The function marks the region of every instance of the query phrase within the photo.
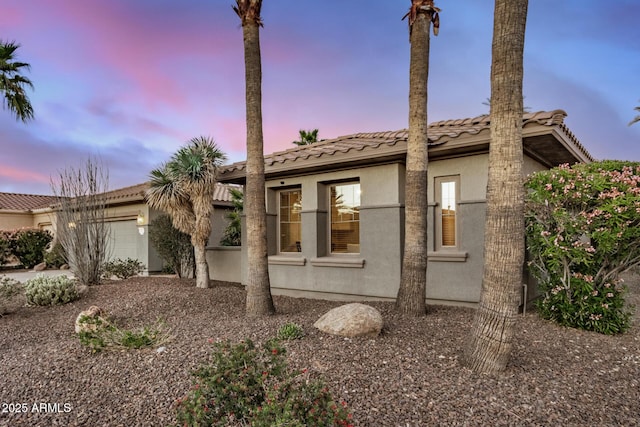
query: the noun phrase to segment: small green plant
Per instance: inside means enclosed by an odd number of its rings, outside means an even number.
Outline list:
[[[120,279],[126,279],[136,275],[144,271],[144,265],[140,261],[129,258],[125,260],[117,258],[119,259],[112,260],[103,264],[102,269],[102,278],[108,279],[114,276]]]
[[[9,311],[9,307],[15,304],[18,299],[22,294],[24,290],[22,284],[18,281],[9,277],[9,276],[4,275],[0,277],[0,316],[4,315]]]
[[[260,348],[248,339],[235,345],[228,342],[215,342],[211,362],[203,365],[193,372],[195,379],[193,386],[186,396],[177,400],[177,425],[203,425],[210,426],[249,425],[257,427],[278,426],[352,426],[346,402],[335,402],[328,388],[320,378],[312,378],[310,372],[288,369],[285,357],[285,350],[276,338],[269,340]]]
[[[60,268],[62,265],[66,264],[66,255],[64,249],[60,243],[56,242],[53,246],[50,251],[46,252],[45,251],[44,260],[48,267],[56,268]]]
[[[283,340],[293,340],[302,338],[304,336],[304,332],[301,326],[295,323],[290,322],[285,324],[278,329],[277,335],[278,339]]]
[[[78,336],[81,343],[89,348],[94,352],[99,352],[106,349],[139,349],[157,346],[165,343],[169,341],[170,335],[164,322],[160,321],[151,326],[145,326],[132,330],[121,329],[109,320],[107,316],[82,316],[77,320],[82,329]]]
[[[34,305],[43,306],[63,304],[76,300],[79,296],[76,286],[76,282],[65,275],[53,276],[46,276],[39,274],[34,278],[30,279],[25,282],[25,294],[28,305]]]

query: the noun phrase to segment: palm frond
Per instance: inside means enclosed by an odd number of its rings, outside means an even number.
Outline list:
[[[262,0],[236,0],[237,6],[231,6],[236,13],[241,19],[243,26],[248,22],[255,22],[259,26],[263,27],[263,22],[261,16],[261,10]]]
[[[640,122],[640,115],[637,116],[629,122],[628,126],[630,126],[638,122]],[[638,106],[634,108],[634,110],[640,112],[640,106]]]

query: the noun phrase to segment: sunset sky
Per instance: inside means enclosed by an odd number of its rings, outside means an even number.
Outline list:
[[[242,28],[228,0],[0,0],[0,40],[19,42],[18,60],[32,64],[28,76],[36,88],[30,93],[36,120],[23,125],[6,110],[0,110],[0,191],[51,195],[50,178],[66,167],[79,167],[89,155],[99,156],[108,169],[111,189],[142,183],[149,174],[190,138],[202,135],[212,136],[233,162],[245,159],[245,114]],[[410,5],[410,0],[263,0],[264,27],[261,31],[263,75],[263,116],[266,153],[292,148],[299,129],[320,129],[319,137],[325,139],[353,133],[404,129],[408,124],[409,47],[407,23],[401,19]],[[568,112],[567,125],[594,157],[640,161],[640,124],[627,126],[640,102],[640,2],[636,0],[597,1],[593,0],[530,0],[525,49],[525,104],[531,111],[561,109]],[[435,0],[442,9],[440,35],[431,39],[429,90],[429,121],[471,117],[488,113],[489,84],[493,2],[488,0]]]

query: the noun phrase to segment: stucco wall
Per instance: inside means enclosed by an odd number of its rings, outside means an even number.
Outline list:
[[[345,300],[380,299],[395,299],[400,281],[404,231],[404,164],[397,163],[384,165],[267,181],[267,192],[269,267],[272,293]],[[488,161],[488,153],[434,161],[429,164],[428,177],[429,224],[428,247],[429,251],[427,297],[429,303],[474,305],[479,301],[481,288]],[[361,185],[360,233],[361,253],[357,255],[327,255],[328,214],[326,189],[328,183],[350,179],[359,180]],[[443,176],[459,176],[458,227],[458,248],[436,251],[435,238],[435,179]],[[302,253],[277,254],[277,211],[278,189],[302,188]],[[524,174],[545,168],[541,164],[525,156]],[[245,284],[247,264],[246,250],[242,250],[241,281]]]
[[[29,227],[33,227],[33,217],[31,213],[25,212],[26,213],[18,212],[0,212],[0,230],[12,230]]]
[[[209,268],[210,279],[215,280],[240,283],[241,281],[241,247],[229,247],[214,246],[210,247],[207,247],[206,257]]]
[[[404,189],[399,186],[403,169],[399,163],[379,166],[283,179],[271,180],[267,182],[269,269],[272,292],[305,295],[312,292],[315,297],[348,299],[354,295],[360,300],[363,296],[388,298],[394,297],[399,283],[401,243],[401,195]],[[328,254],[328,184],[346,180],[359,180],[361,187],[360,230],[360,254]],[[277,254],[277,200],[278,190],[296,187],[302,188],[302,236],[300,253]],[[246,283],[246,250],[242,250],[242,282]],[[243,247],[246,247],[246,236],[243,235]]]

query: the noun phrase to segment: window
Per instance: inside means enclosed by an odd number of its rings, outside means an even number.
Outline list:
[[[279,192],[279,248],[280,252],[301,252],[301,214],[302,204],[301,189],[295,189],[293,190],[284,190]]]
[[[331,253],[360,253],[360,220],[359,216],[360,204],[360,183],[342,183],[330,186],[330,231]]]
[[[459,176],[451,176],[449,177],[439,177],[435,179],[436,207],[436,250],[449,248],[454,249],[458,247],[458,213],[459,191]]]

